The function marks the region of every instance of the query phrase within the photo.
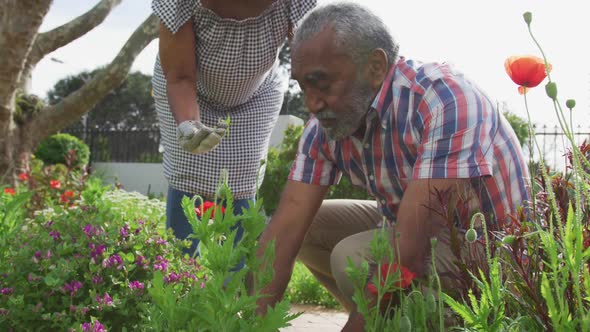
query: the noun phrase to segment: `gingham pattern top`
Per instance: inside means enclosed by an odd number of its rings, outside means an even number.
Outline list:
[[[298,153],[291,170],[290,179],[310,184],[331,185],[338,183],[342,173],[346,174],[353,184],[364,188],[375,197],[382,213],[389,221],[394,222],[398,206],[411,179],[444,178],[469,178],[479,199],[479,208],[496,226],[510,220],[508,214],[514,213],[520,204],[529,197],[526,182],[529,175],[518,140],[509,124],[480,89],[447,64],[424,64],[401,57],[388,74],[368,113],[364,140],[352,136],[338,141],[328,140],[317,119],[313,118],[307,123],[299,145]]]
[[[264,173],[264,167],[260,167],[262,160],[266,159],[270,134],[278,118],[286,85],[278,70],[278,52],[287,35],[290,26],[294,29],[304,14],[316,5],[316,0],[276,0],[258,16],[241,20],[219,17],[212,11],[202,6],[199,0],[152,0],[152,11],[173,34],[186,22],[192,18],[196,37],[195,53],[198,71],[195,84],[202,122],[208,126],[214,126],[220,118],[231,117],[230,131],[219,146],[206,154],[196,155],[186,152],[179,147],[176,137],[176,124],[168,105],[166,94],[166,83],[158,55],[155,65],[153,79],[153,92],[160,123],[161,138],[164,149],[164,174],[172,188],[212,198],[218,185],[221,170],[226,169],[229,174],[229,185],[236,199],[253,197]]]

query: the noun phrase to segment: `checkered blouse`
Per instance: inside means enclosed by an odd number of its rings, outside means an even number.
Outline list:
[[[257,178],[262,179],[265,167],[259,170],[261,161],[266,159],[270,134],[278,118],[286,85],[278,70],[278,52],[288,33],[289,26],[295,27],[304,14],[316,5],[316,0],[276,0],[258,16],[241,20],[222,18],[200,4],[200,0],[153,0],[152,7],[154,13],[173,34],[189,19],[193,20],[197,44],[195,50],[198,72],[195,84],[202,121],[206,126],[214,126],[219,118],[231,117],[230,131],[219,146],[206,154],[194,155],[181,149],[176,138],[176,124],[167,102],[166,83],[158,56],[156,60],[152,81],[164,152],[164,174],[172,188],[212,198],[218,185],[221,169],[227,169],[229,174],[229,185],[236,199],[249,198],[255,195]]]

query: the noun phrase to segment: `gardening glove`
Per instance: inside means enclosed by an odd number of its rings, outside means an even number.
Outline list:
[[[177,128],[177,138],[180,146],[185,150],[194,154],[203,154],[215,148],[220,143],[226,132],[228,125],[222,120],[220,120],[215,128],[211,128],[204,125],[199,121],[188,120],[179,124]]]

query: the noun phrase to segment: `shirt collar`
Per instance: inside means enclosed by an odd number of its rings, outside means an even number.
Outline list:
[[[371,105],[371,109],[376,111],[381,119],[391,103],[392,99],[392,91],[391,87],[393,82],[394,76],[397,66],[396,64],[393,64],[389,70],[386,76],[378,93],[373,101]],[[403,60],[403,56],[399,58],[398,62]]]

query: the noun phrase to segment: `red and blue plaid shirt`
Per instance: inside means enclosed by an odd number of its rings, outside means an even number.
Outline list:
[[[349,177],[353,185],[362,187],[375,197],[382,213],[389,221],[394,222],[397,210],[406,188],[411,180],[434,178],[468,178],[479,197],[479,209],[487,216],[492,216],[492,220],[501,224],[529,197],[527,187],[528,172],[518,140],[510,125],[480,89],[447,64],[424,64],[401,57],[390,70],[367,115],[364,140],[351,136],[337,141],[329,140],[316,118],[312,117],[307,123],[299,144],[298,153],[291,169],[289,179],[315,185],[333,185],[338,183],[342,173]]]

